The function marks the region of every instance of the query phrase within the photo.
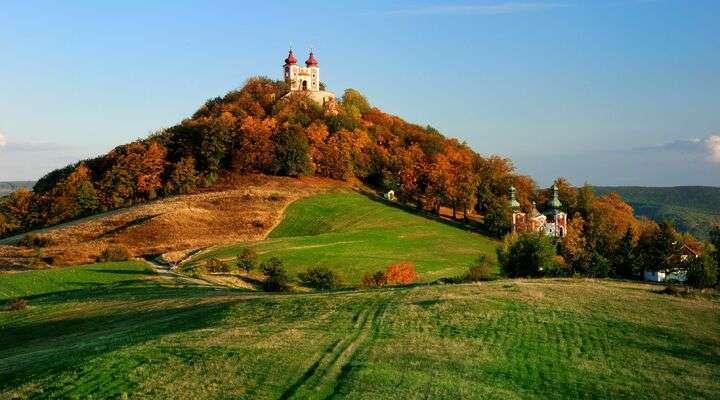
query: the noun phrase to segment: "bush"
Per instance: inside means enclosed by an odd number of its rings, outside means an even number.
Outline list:
[[[687,278],[686,284],[698,288],[707,288],[715,286],[717,283],[717,264],[713,257],[705,253],[700,256],[689,261],[686,278]]]
[[[413,263],[409,261],[403,261],[396,264],[392,264],[388,266],[385,275],[388,283],[395,284],[408,284],[412,283],[416,281],[418,276]]]
[[[374,272],[366,272],[363,276],[363,281],[362,283],[364,287],[379,287],[387,285],[387,277],[385,276],[385,272],[381,271]]]
[[[498,258],[502,271],[509,277],[537,277],[541,276],[547,272],[555,270],[555,266],[554,262],[556,254],[555,246],[551,238],[541,233],[525,233],[521,235],[509,235],[505,240],[502,246],[497,249]]]
[[[107,262],[126,261],[132,258],[132,254],[129,249],[124,246],[120,245],[109,245],[97,258],[97,262]]]
[[[34,233],[30,233],[23,236],[19,241],[19,245],[25,247],[37,248],[46,247],[55,244],[54,240],[47,236],[42,236]]]
[[[261,264],[261,268],[266,278],[263,284],[264,290],[271,292],[280,292],[289,290],[290,286],[289,284],[290,280],[287,273],[284,268],[282,260],[275,257],[272,257]]]
[[[28,305],[26,300],[21,298],[15,300],[10,303],[10,310],[17,311],[26,309]]]
[[[342,280],[339,275],[327,268],[323,267],[313,267],[315,268],[310,268],[305,272],[299,274],[298,277],[303,285],[320,290],[327,290],[339,288],[342,284]]]
[[[386,275],[384,271],[376,271],[375,273],[367,272],[364,274],[362,282],[364,287],[380,287],[385,286],[388,282]]]
[[[469,268],[468,272],[464,278],[464,281],[469,282],[489,281],[494,279],[496,274],[493,270],[492,263],[488,261],[487,257],[481,254]]]
[[[226,263],[216,258],[211,258],[206,261],[204,266],[206,271],[213,273],[228,272],[231,270],[230,266]]]
[[[243,269],[247,273],[256,268],[257,260],[257,256],[256,252],[249,248],[245,248],[237,257],[237,262],[238,268]]]

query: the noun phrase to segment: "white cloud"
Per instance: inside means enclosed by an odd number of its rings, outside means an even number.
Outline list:
[[[390,14],[403,15],[421,15],[444,14],[474,14],[483,15],[504,14],[523,13],[541,11],[565,6],[563,4],[538,2],[505,2],[507,3],[485,4],[443,5],[427,6],[391,11]]]
[[[671,153],[688,156],[696,157],[697,159],[713,163],[720,163],[720,135],[711,135],[704,138],[683,139],[661,144],[635,148],[631,150],[638,152],[658,152]]]
[[[720,163],[720,135],[711,135],[704,140],[704,144],[706,148],[709,153],[709,160],[714,163]]]
[[[0,147],[4,147],[7,143],[7,142],[3,134],[1,132],[0,135]]]

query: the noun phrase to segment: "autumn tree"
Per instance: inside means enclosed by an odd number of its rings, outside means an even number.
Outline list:
[[[232,163],[235,170],[246,173],[251,172],[269,172],[271,168],[274,156],[274,151],[273,136],[277,128],[277,123],[275,119],[271,117],[260,119],[249,115],[240,122],[239,134],[235,139],[236,143]]]
[[[142,162],[142,167],[138,176],[137,189],[138,193],[149,200],[153,200],[157,197],[157,193],[163,186],[162,177],[165,169],[166,159],[166,151],[164,147],[155,141],[152,141],[147,145],[147,149],[143,155]]]
[[[54,199],[50,204],[50,209],[47,222],[53,224],[61,222],[68,219],[91,214],[100,208],[100,203],[95,189],[92,182],[90,172],[84,163],[80,163],[71,174],[60,182],[49,194]]]

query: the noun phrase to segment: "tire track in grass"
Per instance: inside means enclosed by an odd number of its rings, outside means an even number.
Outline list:
[[[357,351],[372,333],[380,314],[380,310],[384,310],[384,298],[365,306],[356,316],[352,332],[337,342],[316,361],[303,375],[300,379],[291,386],[280,396],[282,400],[296,398],[300,399],[332,397],[338,384],[338,380],[347,368],[349,363],[354,360]]]

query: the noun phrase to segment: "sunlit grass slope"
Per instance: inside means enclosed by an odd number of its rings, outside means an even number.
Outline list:
[[[35,296],[24,311],[0,311],[0,398],[261,399],[527,399],[655,399],[662,398],[715,399],[720,388],[720,308],[716,302],[659,295],[656,286],[621,282],[582,280],[499,281],[469,285],[445,285],[316,294],[272,295],[206,287],[164,285],[138,277],[133,281]]]
[[[269,236],[267,240],[225,247],[203,254],[192,262],[198,262],[211,257],[232,260],[244,246],[255,249],[263,259],[274,256],[282,259],[290,271],[296,273],[313,266],[324,266],[338,271],[352,283],[358,283],[364,272],[381,270],[391,263],[407,260],[415,263],[423,281],[430,281],[438,278],[461,275],[479,254],[485,254],[494,260],[496,242],[482,235],[461,229],[458,225],[429,219],[381,201],[353,192],[346,191],[320,195],[302,199],[290,205],[282,222]]]

